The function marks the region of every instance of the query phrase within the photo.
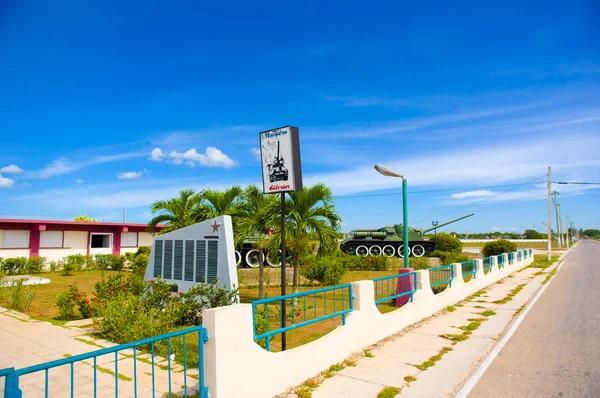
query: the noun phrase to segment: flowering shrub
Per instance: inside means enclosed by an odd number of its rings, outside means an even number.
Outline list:
[[[88,318],[93,315],[90,299],[84,294],[80,293],[75,284],[69,286],[69,289],[59,294],[57,298],[56,303],[59,309],[59,318],[67,320],[75,318],[75,306],[77,306],[80,313],[83,318]]]

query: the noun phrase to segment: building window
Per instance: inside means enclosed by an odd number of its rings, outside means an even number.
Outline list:
[[[17,248],[29,248],[30,238],[30,231],[10,230],[3,230],[2,248],[6,249]]]
[[[137,247],[138,245],[138,233],[136,232],[122,232],[121,235],[121,247]]]
[[[63,241],[64,231],[40,231],[40,248],[63,248]]]
[[[112,246],[112,234],[100,234],[92,233],[90,239],[90,246],[92,249],[111,248]]]

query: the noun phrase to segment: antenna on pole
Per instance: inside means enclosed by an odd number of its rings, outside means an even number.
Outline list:
[[[123,222],[126,223],[127,221],[127,215],[126,208],[124,208],[123,218]]]

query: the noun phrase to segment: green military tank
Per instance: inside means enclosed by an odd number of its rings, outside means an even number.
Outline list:
[[[260,263],[260,251],[257,247],[260,235],[255,233],[254,235],[247,237],[242,243],[241,247],[236,249],[235,254],[236,265],[243,267],[258,268]],[[266,251],[264,249],[265,255],[265,265],[273,267],[280,267],[281,263],[279,257],[273,258],[277,256],[271,255],[266,255]],[[270,239],[271,231],[267,230],[265,234],[263,234],[263,240],[266,241]]]
[[[395,225],[371,230],[356,230],[351,232],[348,237],[340,243],[340,249],[347,254],[363,256],[372,255],[384,255],[390,257],[397,256],[404,257],[403,235],[404,229],[402,224]],[[471,214],[443,223],[431,228],[423,230],[418,228],[409,227],[408,235],[409,241],[409,254],[416,257],[421,257],[436,250],[435,242],[428,240],[425,236],[426,233],[474,215],[472,212]]]

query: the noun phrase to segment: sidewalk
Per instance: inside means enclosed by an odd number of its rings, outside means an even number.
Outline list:
[[[520,309],[529,301],[553,267],[543,270],[544,274],[534,276],[541,269],[527,268],[520,272],[516,271],[506,278],[484,290],[480,296],[466,300],[439,314],[412,326],[378,344],[369,350],[372,357],[361,356],[356,362],[356,366],[347,366],[322,382],[312,393],[312,398],[347,397],[375,397],[386,386],[402,389],[398,397],[432,397],[455,396],[466,377],[491,349]],[[506,303],[493,303],[505,298],[521,285],[521,289]],[[465,333],[464,327],[472,329],[471,333],[461,337],[456,336]],[[454,335],[449,339],[439,335]],[[296,397],[295,393],[286,397]],[[490,310],[494,312],[483,313]]]
[[[94,351],[103,348],[112,347],[116,344],[90,336],[88,330],[82,328],[53,326],[48,322],[33,320],[23,314],[5,309],[0,307],[0,369],[13,367],[17,369]],[[115,353],[97,358],[97,397],[115,397]],[[125,350],[118,353],[118,388],[120,397],[134,397],[133,368],[133,350]],[[74,367],[74,396],[79,397],[94,397],[93,359],[77,362]],[[49,396],[68,396],[70,391],[70,366],[66,365],[49,370]],[[151,362],[149,354],[137,355],[137,396],[152,396]],[[44,397],[45,375],[42,371],[20,377],[20,386],[24,397]],[[155,396],[160,396],[168,391],[168,373],[166,369],[167,361],[155,355]],[[184,375],[181,366],[171,363],[172,391],[178,396],[183,396]],[[196,394],[198,387],[198,369],[188,369],[187,376],[188,395]],[[0,396],[4,395],[4,378],[0,378]]]

